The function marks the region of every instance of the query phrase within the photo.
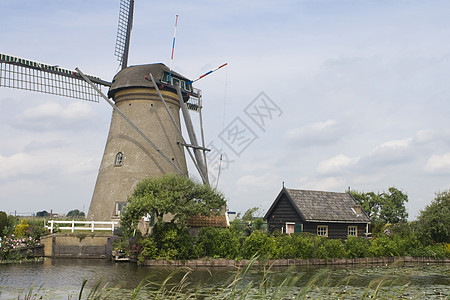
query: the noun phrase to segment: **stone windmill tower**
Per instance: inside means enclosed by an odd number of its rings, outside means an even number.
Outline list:
[[[119,218],[129,196],[139,181],[150,176],[154,177],[169,173],[188,174],[185,151],[190,155],[204,183],[208,184],[205,154],[206,149],[198,144],[188,110],[201,111],[201,91],[193,88],[190,80],[161,63],[133,66],[127,66],[128,53],[134,6],[134,0],[121,0],[116,50],[122,69],[111,82],[83,74],[80,70],[73,71],[9,55],[0,54],[0,86],[30,90],[85,100],[98,102],[101,96],[113,107],[110,129],[88,214],[88,220],[107,221]],[[181,133],[180,111],[182,112],[190,142],[186,142]],[[108,97],[101,93],[101,86],[109,87]]]

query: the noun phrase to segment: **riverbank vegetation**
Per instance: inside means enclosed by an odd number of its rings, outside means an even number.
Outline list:
[[[383,233],[372,239],[350,237],[345,240],[329,239],[306,233],[290,234],[269,234],[255,229],[248,237],[245,231],[235,230],[233,223],[231,228],[202,228],[197,237],[189,235],[187,229],[172,223],[166,223],[162,225],[156,225],[152,235],[131,240],[127,242],[122,239],[116,241],[115,247],[119,248],[130,257],[137,260],[138,264],[150,259],[181,260],[193,259],[205,257],[218,258],[225,258],[234,260],[249,259],[257,255],[262,259],[304,259],[317,258],[322,259],[380,257],[403,256],[443,258],[450,257],[450,243],[423,243],[408,223],[389,226],[389,233]]]
[[[0,261],[10,261],[31,258],[33,252],[29,251],[19,251],[21,249],[39,246],[40,237],[47,234],[48,230],[45,229],[41,220],[31,219],[32,220],[23,219],[21,220],[13,216],[7,216],[5,212],[0,212],[0,218],[3,222],[0,222]]]
[[[131,238],[129,234],[134,227],[130,221],[122,222],[126,234],[114,243],[115,251],[121,251],[139,263],[152,259],[181,260],[193,259],[205,257],[234,259],[232,260],[250,259],[256,255],[263,259],[305,259],[314,258],[325,259],[404,256],[441,258],[450,257],[450,211],[450,191],[439,192],[433,201],[421,212],[417,221],[407,223],[404,205],[408,197],[396,188],[390,188],[389,192],[380,194],[368,193],[354,193],[355,198],[370,211],[371,217],[375,219],[376,232],[371,238],[361,237],[350,237],[346,240],[330,239],[306,233],[286,234],[275,232],[270,234],[265,230],[261,219],[250,217],[255,209],[251,209],[244,216],[255,223],[251,233],[241,218],[233,221],[229,228],[201,228],[197,236],[190,235],[188,228],[184,222],[163,222],[161,218],[153,227],[151,235],[143,237],[138,235]],[[136,217],[152,211],[145,208],[135,213],[138,202],[131,200],[131,211],[125,210],[126,217],[132,213]]]

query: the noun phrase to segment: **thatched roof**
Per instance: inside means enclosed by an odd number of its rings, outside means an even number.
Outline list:
[[[114,97],[114,94],[118,91],[125,88],[142,87],[149,88],[153,88],[153,83],[149,80],[145,79],[145,76],[147,76],[151,73],[158,84],[163,76],[164,72],[169,73],[170,68],[161,63],[155,63],[151,64],[131,66],[122,70],[116,74],[113,80],[112,85],[108,93],[108,97]],[[174,71],[172,71],[172,76],[188,82],[191,80]]]

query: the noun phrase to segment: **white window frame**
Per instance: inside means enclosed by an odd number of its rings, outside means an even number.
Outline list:
[[[349,225],[347,231],[348,237],[357,237],[358,235],[358,226],[351,225],[350,227]],[[352,235],[354,234],[350,234],[350,230],[353,230],[354,228],[354,233],[356,234]]]
[[[328,233],[329,233],[328,229],[328,225],[317,225],[317,235],[323,237],[328,237]],[[323,232],[319,231],[319,229],[323,229],[324,227],[325,231],[325,235],[321,234]]]

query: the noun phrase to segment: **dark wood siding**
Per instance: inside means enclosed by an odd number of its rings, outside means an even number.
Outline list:
[[[283,194],[274,208],[271,215],[269,215],[267,220],[270,232],[277,230],[282,232],[282,227],[284,227],[287,222],[292,222],[297,224],[301,224],[302,220],[291,203],[284,194]]]
[[[310,223],[308,222],[303,224],[303,231],[306,232],[317,234],[317,225],[324,225],[328,226],[328,238],[335,239],[346,239],[348,234],[348,226],[357,226],[357,231],[358,237],[365,237],[366,225],[367,224],[344,223]]]

